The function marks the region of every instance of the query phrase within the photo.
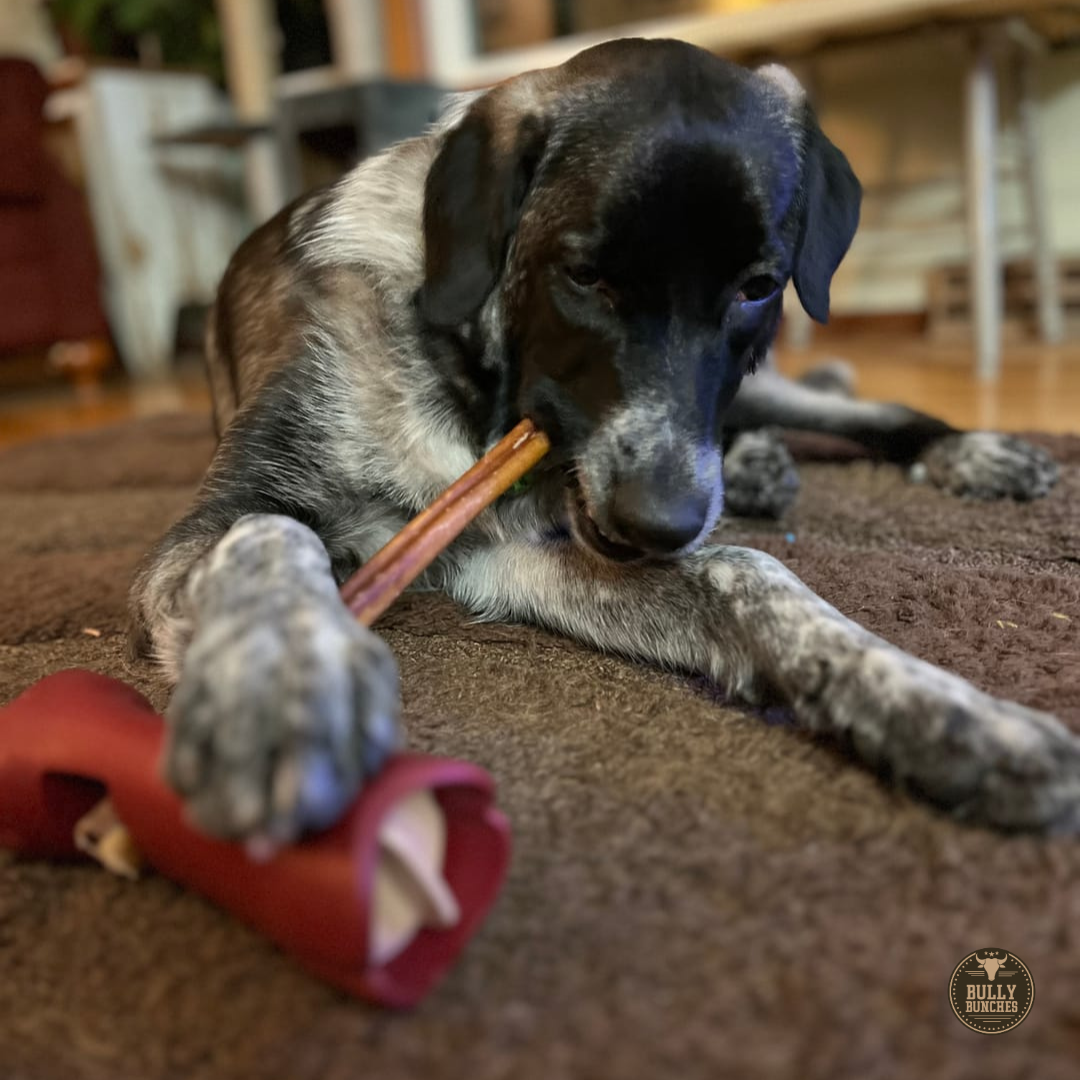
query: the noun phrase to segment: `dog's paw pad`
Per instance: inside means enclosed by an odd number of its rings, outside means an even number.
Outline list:
[[[923,455],[919,463],[925,471],[926,480],[950,494],[985,500],[1004,498],[1028,500],[1045,496],[1053,487],[1059,476],[1058,466],[1046,452],[1015,436],[989,432],[971,432],[949,436],[938,441]]]
[[[769,429],[739,434],[724,456],[724,470],[725,512],[736,516],[751,517],[780,518],[789,510],[798,495],[800,480],[791,455],[778,434]]]

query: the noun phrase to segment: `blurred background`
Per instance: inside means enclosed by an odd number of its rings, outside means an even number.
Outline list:
[[[778,352],[780,366],[793,373],[837,355],[854,364],[862,394],[908,402],[966,426],[1080,432],[1080,3],[1033,0],[0,0],[0,445],[140,414],[208,407],[199,354],[203,319],[230,254],[247,232],[299,193],[333,180],[363,157],[424,128],[444,91],[485,86],[522,70],[553,64],[603,38],[632,35],[680,37],[745,63],[785,62],[808,87],[827,133],[847,153],[866,190],[863,224],[835,285],[832,323],[813,327],[790,302]]]

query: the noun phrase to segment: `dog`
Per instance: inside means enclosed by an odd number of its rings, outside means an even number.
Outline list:
[[[142,562],[131,592],[133,640],[175,679],[163,769],[197,826],[263,854],[333,820],[401,742],[395,662],[380,637],[351,618],[337,592],[342,582],[524,415],[534,418],[553,442],[526,491],[488,508],[422,577],[419,587],[444,591],[480,619],[525,621],[633,659],[708,676],[744,703],[784,703],[802,727],[843,741],[870,767],[964,820],[1005,829],[1068,831],[1080,824],[1080,742],[1052,717],[993,697],[873,636],[816,596],[777,560],[759,551],[707,544],[724,504],[723,441],[732,436],[727,484],[753,512],[755,491],[775,479],[776,455],[753,429],[780,424],[843,433],[903,463],[934,455],[938,483],[978,494],[1040,495],[1053,481],[1053,463],[1013,438],[965,434],[908,408],[859,402],[781,379],[766,363],[789,280],[812,318],[828,318],[830,282],[856,230],[861,190],[844,155],[825,137],[795,77],[779,66],[750,71],[678,41],[619,40],[454,101],[429,131],[359,165],[334,186],[297,201],[246,239],[226,271],[208,327],[207,351],[220,443],[194,504]]]

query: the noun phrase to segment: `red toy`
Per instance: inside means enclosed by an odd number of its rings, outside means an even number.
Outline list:
[[[45,678],[0,711],[0,846],[38,857],[78,858],[73,828],[107,794],[145,859],[161,874],[197,891],[262,932],[317,976],[357,996],[395,1008],[415,1005],[448,968],[489,910],[504,877],[509,855],[509,830],[505,817],[494,807],[492,778],[479,767],[452,760],[403,753],[389,762],[333,829],[285,849],[267,863],[252,862],[240,846],[213,839],[187,826],[179,799],[156,777],[165,727],[146,699],[123,683],[88,671],[67,670]],[[371,922],[380,828],[401,801],[423,790],[432,792],[446,822],[442,875],[451,894],[452,926],[422,926],[390,961],[372,960]]]

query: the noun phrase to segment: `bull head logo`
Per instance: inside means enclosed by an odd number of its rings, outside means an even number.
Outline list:
[[[1005,966],[1006,958],[995,956],[980,959],[977,952],[975,956],[976,963],[983,968],[986,973],[989,982],[993,982],[999,972]]]

